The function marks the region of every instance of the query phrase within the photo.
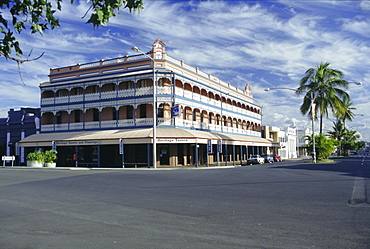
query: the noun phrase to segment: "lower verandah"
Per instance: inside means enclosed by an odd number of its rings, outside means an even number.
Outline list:
[[[123,146],[123,154],[120,154],[120,150],[119,145],[99,145],[67,146],[57,146],[58,155],[57,167],[91,167],[114,168],[126,168],[153,167],[152,162],[152,144],[127,144]],[[218,153],[218,148],[216,144],[212,145],[212,152],[208,153],[209,149],[206,144],[194,144],[186,143],[184,144],[157,144],[157,167],[179,166],[177,167],[190,166],[197,167],[235,165],[245,164],[247,159],[253,154],[261,154],[268,153],[268,147],[259,146],[231,145],[222,144],[222,151]],[[51,149],[51,147],[41,147],[38,149],[46,150]],[[26,148],[27,152],[31,152],[36,148]]]

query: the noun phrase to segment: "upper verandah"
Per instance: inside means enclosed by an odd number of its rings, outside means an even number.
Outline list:
[[[40,85],[41,87],[56,83],[67,83],[66,81],[82,80],[91,77],[97,78],[104,77],[109,78],[109,75],[120,76],[125,76],[126,73],[147,69],[152,69],[152,61],[145,55],[141,54],[139,55],[126,55],[122,57],[92,62],[57,68],[51,68],[49,76],[50,82],[46,82]],[[167,69],[182,74],[190,75],[198,79],[205,81],[205,83],[213,85],[217,88],[223,89],[227,91],[231,90],[243,95],[251,99],[254,99],[249,86],[247,83],[243,90],[236,87],[198,69],[198,67],[194,67],[187,64],[182,60],[178,60],[172,57],[168,56],[163,41],[158,39],[153,43],[153,47],[151,51],[147,52],[155,61],[155,68],[158,70],[163,70]]]

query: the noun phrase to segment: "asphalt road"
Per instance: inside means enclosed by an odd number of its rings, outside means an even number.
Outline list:
[[[69,170],[47,169],[18,169],[0,168],[0,248],[38,248],[172,248],[326,248],[370,248],[370,201],[368,197],[370,181],[370,158],[357,157],[338,161],[328,164],[309,164],[296,161],[222,169],[140,170]]]

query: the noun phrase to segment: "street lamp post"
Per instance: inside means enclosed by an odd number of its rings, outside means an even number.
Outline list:
[[[315,133],[314,135],[315,128],[315,124],[314,120],[315,116],[315,112],[314,108],[315,104],[314,101],[315,97],[313,92],[311,92],[311,109],[312,125],[312,136],[313,154],[313,163],[316,163],[316,154],[315,137]]]
[[[139,52],[148,58],[153,62],[153,104],[152,102],[153,108],[153,127],[152,131],[153,135],[153,146],[152,150],[153,156],[152,154],[153,164],[153,168],[156,169],[157,158],[156,156],[157,152],[156,147],[156,138],[157,140],[156,131],[157,115],[156,90],[157,84],[155,72],[155,61],[152,57],[141,51],[138,47],[135,46],[131,48],[134,51]]]
[[[361,125],[357,125],[349,126],[349,130],[350,129],[354,127],[364,127],[366,125],[363,124]]]

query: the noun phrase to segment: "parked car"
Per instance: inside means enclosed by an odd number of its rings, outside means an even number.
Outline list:
[[[351,150],[350,155],[357,155],[359,153],[356,151],[352,151]]]
[[[259,155],[253,155],[247,160],[247,164],[263,164],[265,161],[265,159]]]
[[[267,163],[273,163],[274,162],[274,158],[270,155],[262,155],[260,156],[264,158],[264,162]]]
[[[274,157],[273,158],[275,162],[282,162],[282,159],[279,155],[275,154],[270,156]]]

